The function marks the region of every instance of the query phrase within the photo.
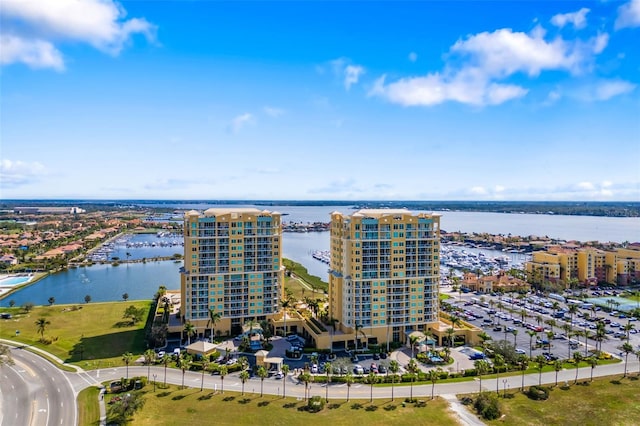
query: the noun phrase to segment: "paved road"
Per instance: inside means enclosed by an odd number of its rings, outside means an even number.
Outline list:
[[[16,365],[0,369],[0,425],[76,425],[76,396],[80,390],[103,381],[116,380],[127,375],[126,367],[111,368],[73,373],[60,371],[45,360],[29,352],[18,349],[11,349]],[[183,377],[181,370],[167,369],[166,378],[167,383],[179,385],[183,383],[198,392],[202,383],[205,389],[220,391],[223,385],[225,390],[242,391],[242,384],[237,373],[226,376],[223,384],[220,376],[204,375],[198,372],[186,372]],[[327,395],[331,399],[346,399],[348,394],[351,399],[368,399],[371,395],[377,399],[391,398],[391,387],[374,387],[373,392],[367,384],[354,384],[350,388],[343,384],[331,384],[328,388],[324,385],[311,383],[308,389],[308,395]],[[266,378],[262,384],[259,378],[250,379],[244,386],[245,393],[260,394],[262,386],[264,394],[283,395],[286,385],[286,397],[304,398],[306,387],[291,374],[284,379]],[[523,380],[521,375],[482,380],[482,389],[502,392],[539,383],[555,383],[555,372],[525,375]],[[435,384],[434,395],[451,395],[477,392],[481,387],[478,379],[468,382]],[[394,386],[394,394],[396,401],[412,395],[417,398],[430,398],[432,391],[432,384]],[[154,375],[159,384],[165,380],[164,368],[156,365],[149,370],[143,366],[129,366],[128,376],[147,376],[148,370],[152,381]],[[600,366],[593,371],[594,377],[621,374],[624,369],[624,363]],[[557,379],[561,383],[574,381],[575,369],[560,371]],[[578,379],[588,379],[591,373],[591,367],[578,370]],[[634,375],[638,370],[638,361],[630,360],[628,368]]]
[[[4,366],[0,371],[0,425],[6,426],[27,425],[47,426],[62,425],[75,425],[77,413],[76,395],[67,376],[68,374],[58,369],[42,358],[30,352],[15,348],[10,351],[16,364],[12,366]]]
[[[284,380],[268,378],[263,381],[263,393],[273,395],[283,395],[286,379],[286,396],[304,398],[304,386],[291,374]],[[344,384],[331,384],[328,391],[329,398],[346,399],[348,392],[351,399],[369,399],[371,394],[370,386],[365,384],[353,384],[350,389]],[[480,381],[476,380],[467,382],[435,384],[434,395],[469,393],[477,392],[480,388]],[[482,390],[499,390],[499,391],[519,389],[522,384],[522,375],[511,376],[482,380]],[[431,397],[432,384],[410,386],[406,385],[394,387],[395,398],[409,397],[412,391],[414,397]],[[86,372],[94,380],[114,380],[125,376],[127,370],[123,367]],[[622,374],[624,367],[624,363],[597,366],[593,372],[595,377]],[[184,376],[184,384],[191,388],[200,389],[203,378],[202,374],[197,372],[186,372]],[[237,373],[226,376],[224,383],[224,390],[242,391],[242,385]],[[213,376],[206,374],[204,378],[204,388],[220,391],[223,384],[219,376]],[[168,368],[166,382],[173,384],[182,385],[182,371]],[[245,392],[260,394],[261,382],[259,378],[249,379],[245,386]],[[373,387],[373,398],[391,398],[391,387]],[[572,383],[575,377],[575,369],[561,371],[557,376],[560,383],[568,382]],[[326,395],[326,385],[311,383],[308,390],[310,395]],[[151,367],[151,380],[155,373],[158,384],[164,381],[164,367]],[[147,376],[147,367],[129,367],[129,376]],[[524,386],[539,384],[539,374],[524,375]],[[542,373],[541,380],[543,384],[555,383],[555,372]],[[591,372],[591,367],[579,369],[578,379],[589,379]],[[638,370],[638,362],[630,360],[628,368],[634,375]]]

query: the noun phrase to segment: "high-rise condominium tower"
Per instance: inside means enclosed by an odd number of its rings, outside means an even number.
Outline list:
[[[279,213],[264,211],[253,208],[211,208],[202,213],[193,210],[185,214],[184,225],[184,268],[181,274],[181,314],[184,320],[194,324],[199,334],[205,334],[209,328],[210,309],[222,315],[215,328],[224,334],[228,332],[239,333],[243,324],[249,320],[260,321],[270,319],[278,310],[278,304],[282,297],[284,282],[284,271],[281,254],[281,221]]]
[[[337,326],[343,333],[353,334],[360,341],[365,335],[369,343],[380,343],[388,341],[405,342],[407,333],[414,331],[427,331],[430,323],[438,322],[438,308],[440,215],[420,213],[416,215],[405,209],[361,209],[348,216],[334,211],[331,216],[331,262],[329,282],[330,316],[339,322]]]

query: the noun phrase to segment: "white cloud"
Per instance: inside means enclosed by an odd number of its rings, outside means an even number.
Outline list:
[[[640,0],[632,0],[627,3],[623,5],[618,8],[618,16],[615,22],[614,28],[617,30],[624,28],[632,28],[640,26]]]
[[[232,121],[230,125],[231,129],[234,133],[237,132],[247,125],[254,124],[254,116],[250,113],[245,113],[235,117]]]
[[[360,77],[366,72],[364,67],[356,64],[352,64],[350,59],[342,57],[329,62],[334,73],[343,83],[346,90],[349,90],[351,86],[358,83]]]
[[[568,24],[572,24],[576,29],[581,29],[585,27],[587,22],[586,17],[590,10],[591,9],[586,8],[582,8],[578,11],[572,13],[558,14],[552,17],[551,22],[554,25],[561,28]]]
[[[16,63],[23,63],[32,68],[52,68],[59,71],[64,70],[64,61],[60,52],[55,46],[47,41],[34,39],[28,40],[17,36],[2,34],[0,37],[0,65]]]
[[[359,78],[365,71],[363,67],[358,65],[348,65],[344,71],[344,81],[345,89],[348,90],[350,89],[351,85],[358,83]]]
[[[585,181],[577,184],[577,187],[582,190],[592,190],[595,188],[594,184],[590,182]]]
[[[48,43],[51,49],[57,50],[53,43],[71,41],[86,43],[104,52],[117,56],[134,34],[143,34],[149,41],[154,41],[156,27],[144,19],[138,18],[125,19],[126,11],[121,5],[111,0],[56,0],[54,1],[7,1],[2,3],[2,12],[6,20],[4,33],[23,40],[23,46],[26,51],[38,42]],[[14,62],[25,62],[20,60],[25,54],[13,54]],[[59,69],[60,65],[54,61],[50,66]],[[62,60],[58,51],[58,57]]]
[[[436,105],[448,101],[454,101],[466,104],[482,106],[483,105],[496,105],[506,101],[524,96],[529,91],[517,85],[489,83],[486,77],[478,73],[473,69],[458,72],[452,76],[444,76],[438,73],[430,74],[426,76],[407,78],[385,85],[385,76],[380,77],[374,84],[370,94],[383,96],[392,102],[407,106],[427,106]]]
[[[285,112],[285,110],[280,108],[265,106],[263,109],[265,113],[266,114],[271,117],[276,118],[282,116]]]
[[[47,173],[45,168],[40,162],[31,162],[15,161],[7,159],[2,159],[0,162],[0,180],[3,186],[7,188],[17,187],[20,186],[37,181],[42,176]]]
[[[450,101],[479,106],[496,105],[525,96],[529,90],[521,86],[500,81],[508,78],[517,73],[523,73],[531,77],[537,77],[544,70],[561,70],[576,74],[584,72],[588,67],[594,55],[600,53],[608,44],[608,34],[601,34],[586,41],[566,41],[559,37],[549,41],[545,40],[545,30],[538,25],[531,33],[514,32],[510,29],[504,29],[472,35],[463,40],[459,40],[451,47],[449,57],[450,61],[442,71],[430,73],[424,76],[402,78],[394,82],[387,83],[385,74],[376,80],[369,94],[383,97],[392,102],[407,106],[428,106]]]
[[[616,79],[612,80],[600,80],[590,85],[585,85],[578,88],[576,90],[573,94],[574,97],[580,100],[589,102],[598,101],[605,101],[617,96],[629,93],[636,89],[636,85],[627,81]]]
[[[480,186],[475,186],[470,189],[470,191],[472,194],[483,195],[487,194],[487,190],[484,187]]]
[[[595,43],[593,39],[589,43],[573,42],[568,42],[559,37],[549,41],[544,40],[545,33],[541,27],[536,27],[530,34],[519,32],[514,32],[510,29],[501,29],[490,33],[484,32],[469,37],[465,40],[458,41],[452,46],[451,51],[469,56],[471,63],[479,67],[490,76],[498,78],[503,78],[518,72],[522,72],[530,76],[538,76],[542,70],[564,70],[576,73],[580,72],[585,61],[589,59],[590,55],[594,49],[591,45]]]
[[[408,56],[409,61],[414,62],[416,62],[418,58],[418,57],[417,53],[413,52],[410,52]]]

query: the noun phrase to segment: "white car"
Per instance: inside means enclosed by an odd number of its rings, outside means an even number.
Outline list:
[[[157,354],[157,358],[159,358],[159,359],[164,357],[165,355],[165,351],[159,351]]]

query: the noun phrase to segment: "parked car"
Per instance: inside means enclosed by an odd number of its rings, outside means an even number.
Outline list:
[[[353,368],[353,373],[356,374],[361,375],[365,373],[364,367],[363,367],[360,365],[355,365]]]

